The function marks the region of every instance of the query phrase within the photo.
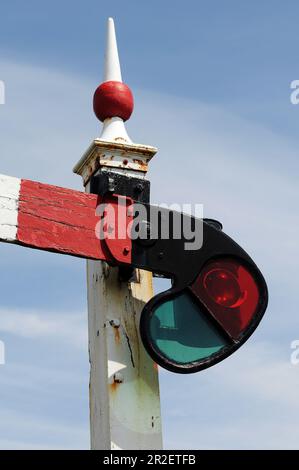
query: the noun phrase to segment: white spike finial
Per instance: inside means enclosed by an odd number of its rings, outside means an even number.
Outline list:
[[[113,18],[108,18],[107,27],[107,37],[105,57],[104,68],[104,75],[103,80],[104,82],[109,81],[117,81],[122,82],[122,78],[120,65],[118,51],[116,36],[114,22]]]
[[[104,81],[98,88],[95,93],[94,100],[94,110],[99,120],[103,122],[103,126],[100,138],[102,140],[113,142],[132,143],[127,133],[124,123],[130,116],[133,110],[133,97],[129,87],[122,82],[122,78],[119,59],[114,23],[113,18],[108,18],[107,29],[107,41],[104,62]]]
[[[104,81],[99,85],[95,91],[93,99],[93,107],[95,115],[102,124],[102,131],[99,137],[95,139],[90,147],[75,167],[74,172],[83,176],[84,182],[88,181],[91,175],[91,170],[95,171],[100,167],[114,168],[117,171],[132,171],[137,177],[147,171],[148,162],[156,152],[157,148],[132,142],[126,131],[125,123],[130,117],[133,111],[134,105],[134,98],[130,89],[122,80],[113,18],[108,18],[107,31],[107,44],[104,65]]]

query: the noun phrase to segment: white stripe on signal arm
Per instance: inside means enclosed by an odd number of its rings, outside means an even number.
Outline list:
[[[17,228],[18,210],[18,206],[21,182],[19,178],[12,177],[4,175],[0,175],[0,241],[13,242],[17,240]]]

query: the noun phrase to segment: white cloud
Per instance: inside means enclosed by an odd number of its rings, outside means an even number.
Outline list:
[[[53,421],[49,416],[33,416],[7,409],[7,410],[1,409],[0,435],[0,448],[6,450],[16,449],[23,450],[31,450],[74,449],[89,449],[88,429],[84,426],[72,425],[68,425],[58,420]],[[20,435],[18,439],[3,437],[8,435]]]
[[[269,342],[263,342],[248,345],[235,356],[225,363],[223,367],[215,370],[214,375],[225,384],[230,384],[231,389],[239,388],[241,393],[253,396],[259,401],[266,400],[269,405],[272,401],[273,406],[277,406],[299,411],[298,389],[299,387],[299,369],[290,363],[290,359],[291,349],[289,348],[286,355],[282,348],[274,345]]]
[[[0,332],[7,333],[24,338],[37,339],[49,339],[54,338],[59,341],[65,342],[77,348],[86,350],[87,344],[87,319],[85,313],[76,313],[37,311],[23,309],[19,310],[5,309],[0,309]]]
[[[0,378],[0,383],[3,388],[3,392],[10,389],[16,390],[23,395],[26,393],[32,393],[36,395],[44,394],[62,398],[68,391],[69,387],[78,388],[87,387],[88,377],[83,375],[81,370],[67,369],[65,365],[59,364],[61,368],[53,367],[53,364],[49,365],[49,361],[44,360],[44,366],[10,361],[2,368]],[[46,354],[48,348],[44,346]],[[87,353],[86,355],[86,364],[87,362]],[[38,355],[39,350],[36,349]],[[35,342],[33,347],[36,347]]]
[[[1,172],[10,175],[81,188],[82,184],[79,177],[72,174],[72,169],[99,130],[96,119],[92,115],[92,95],[90,91],[94,84],[78,80],[74,77],[66,76],[54,70],[49,70],[35,66],[23,65],[1,61],[0,66],[1,72],[6,84],[6,104],[0,108],[0,132]]]
[[[162,379],[164,390],[163,403],[168,403],[164,412],[164,420],[166,431],[166,446],[172,448],[195,448],[252,449],[299,448],[297,421],[299,410],[298,390],[299,386],[299,368],[291,365],[288,357],[282,361],[283,352],[280,348],[270,343],[252,343],[245,346],[235,354],[222,363],[193,377],[188,377],[176,381],[175,377],[163,374]],[[186,401],[192,403],[192,407],[184,405]],[[180,437],[176,434],[180,427]]]

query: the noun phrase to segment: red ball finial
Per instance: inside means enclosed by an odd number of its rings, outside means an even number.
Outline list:
[[[93,100],[93,105],[94,111],[98,119],[103,122],[105,119],[113,117],[119,117],[125,121],[129,119],[133,111],[134,103],[132,92],[126,84],[118,81],[107,81],[103,83],[96,89]]]

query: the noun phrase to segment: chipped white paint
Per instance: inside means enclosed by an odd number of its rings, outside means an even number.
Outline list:
[[[111,170],[112,169],[135,177],[144,178],[148,168],[148,164],[157,151],[157,148],[140,144],[128,144],[104,141],[99,139],[95,139],[79,161],[75,166],[73,170],[76,174],[82,176],[84,185],[87,184],[92,174],[93,174],[101,167],[106,167]]]
[[[138,276],[140,282],[132,283],[121,283],[118,278],[118,268],[112,268],[103,262],[87,261],[88,289],[89,331],[89,350],[91,371],[90,378],[90,405],[91,449],[162,449],[161,423],[158,373],[155,365],[144,349],[139,334],[139,316],[144,305],[153,295],[151,272],[139,271]],[[118,320],[119,327],[113,326],[112,320]]]
[[[20,179],[3,175],[0,175],[0,240],[10,242],[16,241],[17,236],[18,203],[20,190],[21,181]]]
[[[139,282],[126,284],[114,294],[113,301],[121,325],[118,331],[112,326],[108,329],[107,334],[109,357],[114,357],[113,361],[108,361],[108,370],[110,398],[111,449],[161,449],[162,445],[161,438],[161,426],[158,375],[155,365],[144,349],[139,334],[139,317],[144,304],[153,296],[152,279],[151,273],[139,270]],[[119,285],[118,278],[118,272],[114,269],[109,276],[115,288],[115,282]],[[115,383],[115,377],[119,373],[123,378],[122,383]]]
[[[162,439],[158,372],[157,368],[145,350],[139,335],[139,320],[141,311],[146,302],[153,296],[152,274],[144,271],[137,271],[136,282],[129,283],[119,281],[119,268],[109,267],[105,262],[87,261],[89,346],[90,368],[90,409],[91,449],[162,449]],[[125,132],[124,122],[119,118],[104,121],[102,137],[94,141],[74,168],[74,172],[82,176],[86,191],[89,192],[89,178],[101,168],[110,168],[108,170],[145,178],[148,167],[148,163],[158,149],[153,147],[132,143]],[[105,65],[105,79],[121,79],[113,20],[108,19],[108,41]]]

